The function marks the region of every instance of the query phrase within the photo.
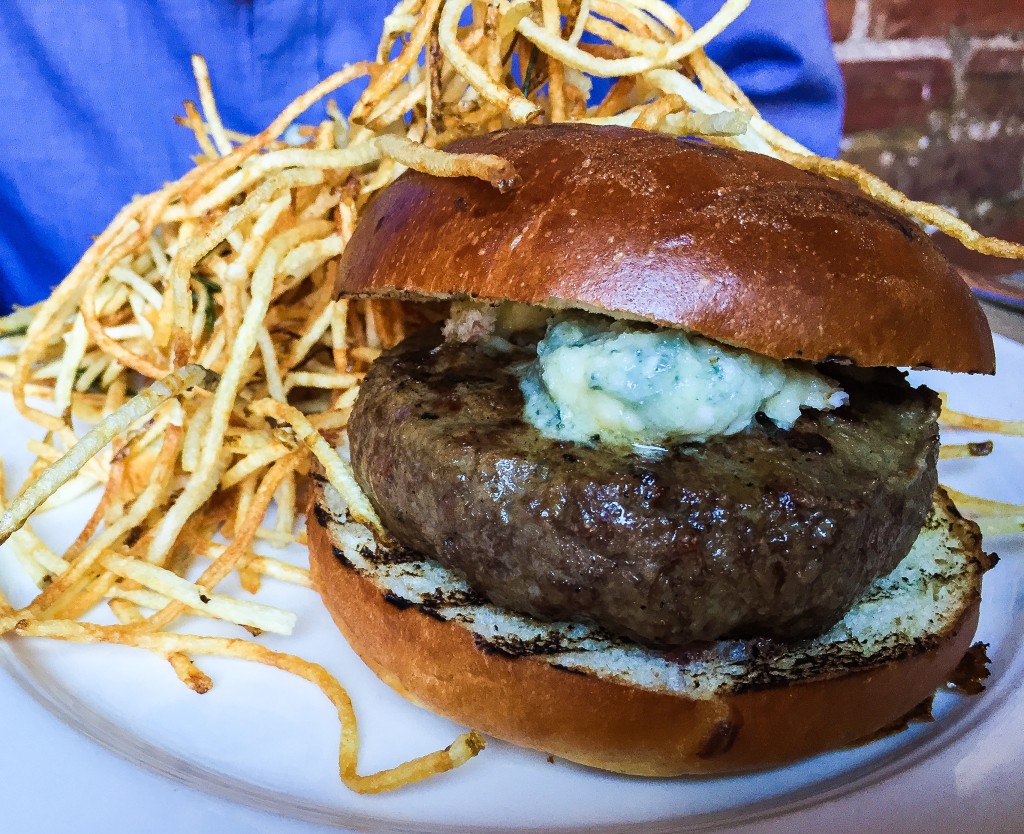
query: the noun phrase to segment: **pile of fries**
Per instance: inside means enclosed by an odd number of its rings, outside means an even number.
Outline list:
[[[36,460],[25,487],[0,519],[0,534],[41,592],[18,610],[0,596],[0,633],[130,645],[165,655],[184,684],[203,693],[213,684],[192,657],[211,654],[245,658],[299,675],[318,685],[337,707],[342,726],[340,770],[344,784],[360,793],[387,790],[463,764],[484,746],[480,736],[469,732],[441,751],[371,776],[357,775],[358,735],[345,690],[317,664],[264,648],[252,639],[210,637],[173,631],[184,614],[229,620],[252,633],[291,631],[295,614],[215,591],[232,572],[254,594],[265,577],[310,586],[308,571],[254,552],[254,542],[305,543],[300,521],[305,477],[315,457],[357,521],[378,525],[337,447],[368,363],[421,322],[423,313],[396,301],[334,299],[335,266],[367,201],[409,167],[440,176],[476,176],[503,190],[516,185],[515,171],[500,157],[448,153],[439,149],[455,138],[537,121],[630,125],[781,157],[798,167],[853,181],[869,194],[983,252],[1024,259],[1024,247],[984,237],[939,207],[911,201],[855,165],[817,157],[763,120],[749,100],[702,49],[743,10],[750,0],[728,0],[708,23],[696,30],[663,0],[402,0],[385,20],[376,59],[343,68],[297,98],[262,133],[245,137],[226,128],[219,117],[206,65],[197,55],[193,62],[201,106],[186,101],[182,124],[194,131],[201,152],[185,177],[126,205],[47,300],[0,320],[0,338],[17,353],[0,357],[0,387],[10,391],[18,411],[46,432],[30,445]],[[62,555],[51,551],[24,522],[29,516],[64,504],[99,486],[103,495],[84,529]],[[301,115],[343,85],[364,77],[369,85],[347,118],[328,100],[323,122],[297,128],[306,144],[289,146],[281,138]],[[590,101],[593,76],[615,78],[603,101]],[[88,619],[104,603],[121,624],[100,625]],[[83,440],[76,428],[96,424]]]

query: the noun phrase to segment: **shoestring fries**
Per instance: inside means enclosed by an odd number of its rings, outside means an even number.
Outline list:
[[[1015,436],[1024,436],[1024,420],[1005,420],[981,417],[954,410],[948,406],[948,399],[944,392],[939,394],[942,407],[940,418],[941,423],[950,428],[963,429]]]
[[[988,537],[1024,533],[1024,505],[992,500],[964,493],[946,486],[947,491],[961,512],[979,525],[983,534]],[[1008,436],[1024,437],[1024,420],[1004,420],[977,416],[950,409],[946,393],[939,393],[942,406],[940,421],[945,428],[975,431]],[[940,459],[987,456],[991,454],[995,444],[991,439],[966,443],[943,445],[940,451]]]
[[[822,159],[771,126],[703,48],[743,11],[750,0],[726,0],[706,24],[695,28],[664,0],[401,0],[385,19],[375,57],[336,71],[296,98],[261,133],[241,135],[222,124],[207,63],[193,57],[199,104],[186,102],[179,122],[194,133],[199,148],[191,171],[155,192],[137,197],[119,212],[48,299],[0,320],[0,389],[10,392],[17,410],[46,434],[30,446],[35,458],[26,485],[0,517],[0,535],[40,593],[20,608],[0,596],[0,633],[138,646],[165,656],[185,685],[202,694],[214,684],[191,657],[216,653],[275,666],[316,683],[336,706],[343,726],[339,769],[344,785],[361,792],[388,790],[459,765],[483,749],[483,739],[470,733],[447,749],[373,777],[356,775],[358,736],[345,689],[318,666],[249,641],[179,633],[183,614],[225,619],[251,632],[291,630],[295,615],[216,590],[234,572],[246,592],[258,593],[265,578],[310,587],[309,572],[253,549],[305,541],[301,526],[306,478],[315,459],[347,502],[353,518],[378,527],[373,509],[356,486],[343,453],[344,428],[369,362],[430,317],[423,309],[391,300],[333,299],[337,263],[367,202],[409,167],[436,176],[475,176],[504,191],[517,186],[516,171],[501,157],[446,153],[450,140],[517,125],[568,121],[629,125],[783,158],[804,169],[847,180],[894,208],[940,228],[974,249],[1024,258],[1024,247],[986,239],[941,208],[912,201],[848,163]],[[25,522],[32,514],[66,502],[103,483],[98,504],[83,530],[62,554],[49,549]],[[367,86],[348,116],[329,97],[335,90],[363,78]],[[106,603],[119,625],[84,621]],[[595,76],[612,80],[603,100],[591,95]],[[325,113],[308,125],[295,122],[320,101]]]
[[[994,445],[992,441],[981,441],[963,444],[942,444],[939,456],[940,460],[962,458],[981,457],[988,456],[992,452]]]

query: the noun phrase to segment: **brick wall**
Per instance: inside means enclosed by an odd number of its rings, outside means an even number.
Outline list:
[[[913,197],[954,207],[962,217],[984,232],[1024,242],[1024,0],[827,0],[836,52],[846,80],[847,102],[843,156],[877,173]],[[937,241],[961,265],[992,275],[1016,270],[1020,263],[968,254],[954,243],[941,238]]]

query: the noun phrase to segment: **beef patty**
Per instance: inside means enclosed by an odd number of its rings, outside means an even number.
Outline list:
[[[737,435],[675,446],[655,461],[627,450],[549,440],[522,419],[523,399],[513,367],[529,355],[489,355],[476,345],[443,343],[437,329],[414,335],[376,361],[365,378],[349,426],[353,471],[387,528],[403,544],[464,573],[472,587],[495,603],[544,619],[587,620],[614,634],[665,647],[728,636],[794,638],[821,633],[840,618],[873,579],[891,570],[908,551],[923,524],[936,483],[938,401],[932,391],[911,388],[898,373],[873,373],[871,382],[842,379],[850,404],[832,412],[806,411],[789,431],[763,420]]]

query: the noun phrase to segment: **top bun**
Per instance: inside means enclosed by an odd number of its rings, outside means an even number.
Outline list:
[[[773,158],[630,128],[562,124],[502,131],[455,142],[449,150],[498,154],[513,163],[523,183],[506,195],[480,180],[405,173],[368,206],[342,256],[337,289],[340,294],[424,298],[474,298],[595,311],[680,328],[778,359],[851,361],[861,366],[905,366],[988,373],[994,370],[993,344],[985,316],[964,282],[915,222],[844,184],[798,169]]]

